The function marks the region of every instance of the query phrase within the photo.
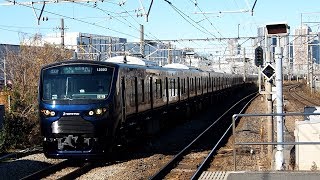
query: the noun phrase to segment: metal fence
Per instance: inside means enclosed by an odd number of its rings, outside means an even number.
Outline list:
[[[233,149],[233,155],[234,171],[236,171],[236,146],[239,145],[311,145],[320,144],[320,142],[238,142],[237,144],[236,139],[236,121],[238,117],[258,117],[275,116],[273,117],[280,116],[305,116],[316,115],[320,115],[320,113],[303,113],[295,112],[291,112],[289,113],[282,113],[276,114],[278,113],[272,114],[234,114],[232,117],[232,125],[234,142]]]

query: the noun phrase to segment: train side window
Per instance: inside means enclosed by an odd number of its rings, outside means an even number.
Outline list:
[[[134,79],[134,86],[135,94],[134,92],[135,96],[134,99],[135,97],[135,102],[136,112],[138,112],[139,97],[138,84],[138,79],[136,76]]]
[[[184,95],[186,92],[186,83],[184,78],[183,80],[183,87]]]
[[[184,94],[184,79],[179,80],[181,81],[180,85],[181,84],[180,86],[181,90],[181,94]]]
[[[130,80],[130,84],[128,83],[130,86],[128,89],[132,90],[130,92],[129,99],[130,97],[130,106],[135,106],[135,83],[134,78],[131,78]]]
[[[180,84],[181,80],[180,82],[180,77],[178,77],[177,80],[177,94],[180,98],[181,92],[181,82]]]
[[[208,85],[208,77],[205,77],[204,90],[205,88],[207,94],[208,91],[208,87],[207,89]]]
[[[168,77],[166,77],[165,80],[165,93],[168,100],[169,92],[169,86]]]
[[[158,83],[158,79],[155,79],[155,97],[158,98],[158,90],[159,92]]]
[[[145,102],[150,103],[150,81],[148,79],[150,78],[147,78],[146,82],[145,80],[145,88],[146,86],[145,91]]]
[[[162,84],[161,79],[156,79],[155,82],[156,87],[155,85],[156,98],[158,98],[156,99],[162,98]]]
[[[198,90],[201,90],[202,81],[202,77],[200,78],[198,78],[198,83],[199,81],[198,86]]]
[[[160,79],[160,98],[164,97],[163,96],[163,92],[162,79]]]
[[[142,94],[141,99],[142,97],[142,102],[146,101],[145,100],[145,92],[144,79],[141,79],[141,90]]]
[[[194,80],[195,79],[191,78],[191,86],[190,84],[191,90],[189,91],[193,92],[194,90]]]
[[[174,78],[173,81],[173,96],[176,96],[176,82]]]
[[[170,96],[175,96],[175,90],[174,92],[175,88],[174,90],[175,86],[175,79],[170,78],[169,81],[170,82],[169,85]]]
[[[195,77],[194,80],[194,89],[197,95],[197,77]]]

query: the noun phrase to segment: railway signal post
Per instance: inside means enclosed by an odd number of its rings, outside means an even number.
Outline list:
[[[279,114],[283,114],[283,93],[282,86],[283,82],[282,75],[282,49],[280,46],[280,37],[283,37],[288,35],[288,31],[289,27],[286,23],[277,23],[279,24],[274,24],[266,25],[267,33],[269,37],[273,36],[277,37],[277,46],[275,49],[275,58],[276,68],[275,72],[276,94],[276,113]],[[284,160],[283,145],[279,144],[277,146],[277,150],[275,154],[275,169],[278,170],[284,170]],[[283,116],[277,116],[277,143],[283,143]]]

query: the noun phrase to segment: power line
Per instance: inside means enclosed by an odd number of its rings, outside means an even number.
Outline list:
[[[54,15],[62,17],[66,19],[70,19],[76,21],[87,24],[94,26],[111,31],[121,34],[126,35],[130,37],[137,38],[137,37],[130,34],[129,34],[116,30],[106,27],[99,25],[95,23],[91,23],[83,20],[72,17],[71,17],[64,15],[48,11],[44,10],[42,11],[53,15]],[[41,10],[38,8],[32,7],[28,5],[17,3],[19,2],[14,2],[18,5],[19,5],[30,8],[38,10]]]
[[[0,23],[0,27],[15,28],[31,29],[55,29],[53,28],[44,28],[32,27],[20,26],[16,26],[2,25]]]
[[[181,17],[191,25],[200,31],[205,34],[210,35],[215,37],[216,36],[207,30],[207,29],[200,25],[194,20],[189,16],[187,15],[182,11],[175,6],[169,1],[167,0],[163,0],[166,2],[178,13]],[[196,24],[200,27],[203,29],[201,29],[199,28],[194,25],[195,24],[191,23],[194,22]],[[188,20],[189,18],[190,20]],[[193,21],[191,22],[189,21]]]
[[[218,35],[219,33],[222,38],[223,38],[222,34],[220,32],[213,24],[204,13],[203,15],[205,18],[209,23],[218,33]],[[199,12],[203,12],[201,8],[199,7],[197,3],[194,3],[194,5],[201,11]],[[190,0],[192,2],[193,4],[192,0]],[[215,34],[214,37],[216,37]]]

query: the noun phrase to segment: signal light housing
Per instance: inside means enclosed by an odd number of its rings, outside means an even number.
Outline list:
[[[258,67],[263,65],[263,48],[262,50],[261,46],[258,46],[255,50],[255,65],[258,66]]]

